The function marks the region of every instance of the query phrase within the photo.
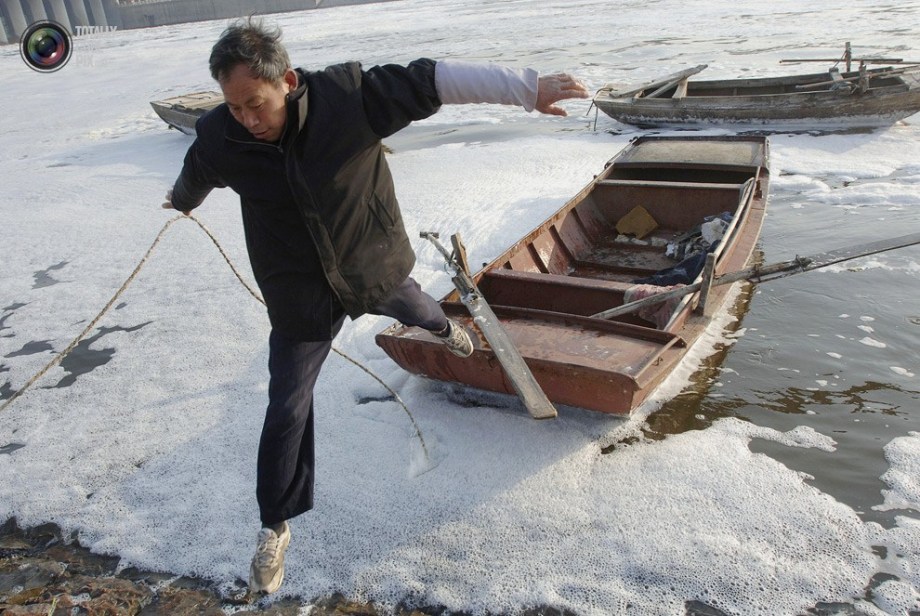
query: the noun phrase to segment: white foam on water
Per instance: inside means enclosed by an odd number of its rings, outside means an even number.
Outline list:
[[[896,438],[887,444],[884,449],[886,458],[890,465],[890,469],[881,477],[890,488],[883,491],[884,503],[873,508],[880,510],[903,509],[913,509],[920,512],[920,454],[920,433],[912,432],[907,436]]]

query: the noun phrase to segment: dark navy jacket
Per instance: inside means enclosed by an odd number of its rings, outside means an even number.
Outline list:
[[[333,324],[343,313],[355,318],[384,300],[409,274],[416,260],[401,217],[381,139],[437,111],[441,103],[435,87],[435,61],[422,59],[405,66],[387,65],[364,70],[358,63],[339,64],[315,73],[298,69],[298,88],[288,95],[288,117],[285,132],[277,145],[258,141],[232,117],[225,103],[203,116],[196,125],[197,137],[188,152],[173,192],[174,208],[185,211],[197,207],[214,187],[229,187],[240,195],[246,242],[254,275],[266,301],[272,327],[287,337],[303,340],[330,340]]]

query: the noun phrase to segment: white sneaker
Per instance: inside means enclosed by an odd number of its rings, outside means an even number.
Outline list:
[[[284,575],[284,556],[291,539],[289,525],[285,522],[280,536],[269,528],[262,528],[258,535],[257,549],[251,564],[249,586],[251,592],[273,593],[279,589],[283,581]]]
[[[473,345],[470,336],[462,325],[448,318],[448,326],[443,334],[439,332],[435,335],[442,338],[449,351],[459,357],[465,358],[470,356],[473,351]]]

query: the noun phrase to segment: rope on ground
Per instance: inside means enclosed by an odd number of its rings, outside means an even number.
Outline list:
[[[248,284],[211,231],[193,215],[178,215],[166,222],[132,272],[104,307],[73,341],[0,406],[1,413],[49,371],[60,363],[96,326],[134,280],[153,252],[168,229],[178,220],[187,218],[195,222],[198,226],[212,241],[234,274],[247,291],[258,301],[265,305],[264,299]],[[426,458],[430,456],[419,426],[407,406],[398,394],[379,377],[359,362],[333,346],[333,351],[362,370],[378,382],[391,394],[407,415],[420,442]]]
[[[51,369],[60,363],[83,339],[91,331],[114,304],[135,278],[154,250],[169,227],[184,216],[180,215],[167,221],[133,271],[105,306],[77,337],[62,351],[55,356],[45,367],[40,370],[22,387],[0,405],[1,413]]]

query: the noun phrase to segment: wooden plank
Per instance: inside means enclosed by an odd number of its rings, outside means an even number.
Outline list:
[[[608,97],[615,98],[641,97],[642,93],[648,90],[661,87],[666,84],[671,84],[682,79],[687,78],[700,72],[709,66],[705,64],[702,64],[673,74],[645,85],[639,88],[621,94],[612,92],[608,89],[602,89],[598,94],[604,91]]]
[[[662,85],[655,90],[649,94],[645,95],[645,98],[656,98],[663,93],[671,88],[676,86],[681,79],[679,78],[668,82]]]

